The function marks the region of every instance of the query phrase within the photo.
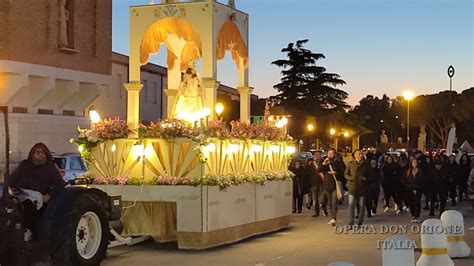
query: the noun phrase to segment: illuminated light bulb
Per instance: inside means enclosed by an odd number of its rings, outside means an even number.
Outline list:
[[[135,144],[132,149],[132,153],[134,157],[139,157],[143,156],[144,151],[144,147],[143,144]]]
[[[154,152],[153,146],[152,145],[148,145],[145,150],[144,153],[145,156],[148,157],[152,156]]]
[[[273,153],[277,153],[278,152],[280,147],[277,145],[271,145],[270,148]]]
[[[291,154],[295,153],[296,150],[295,147],[291,146],[289,146],[286,148],[286,152],[287,154]]]
[[[349,137],[349,133],[348,132],[344,132],[343,135],[345,137]]]
[[[111,151],[114,152],[116,151],[116,147],[115,142],[111,147]]]
[[[214,152],[216,148],[216,145],[213,143],[211,143],[203,147],[203,151],[206,153]]]
[[[100,122],[101,117],[100,116],[98,112],[95,110],[93,109],[89,111],[89,115],[90,119],[93,124]]]
[[[263,148],[262,145],[258,144],[253,144],[252,147],[252,151],[254,152],[258,152],[256,153],[262,152]]]
[[[229,150],[233,153],[237,153],[239,150],[239,145],[237,144],[230,144],[229,146]]]
[[[273,122],[274,120],[274,115],[273,117],[272,115],[268,117],[268,121]]]
[[[84,150],[84,145],[79,145],[78,148],[79,153],[82,153]]]

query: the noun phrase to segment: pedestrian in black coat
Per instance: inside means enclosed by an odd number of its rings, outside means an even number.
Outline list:
[[[467,184],[471,171],[471,161],[468,155],[467,154],[463,154],[460,159],[460,175],[458,187],[459,195],[459,200],[462,200],[467,197]]]
[[[309,192],[308,174],[307,170],[303,167],[299,161],[295,161],[293,166],[290,170],[296,175],[293,178],[293,213],[295,213],[297,209],[299,214],[300,212],[301,214],[303,203],[303,196]]]
[[[425,210],[429,210],[429,203],[431,199],[430,192],[431,194],[432,187],[431,189],[432,184],[431,179],[432,181],[432,177],[431,177],[434,166],[433,162],[431,157],[427,156],[425,157],[424,158],[424,163],[421,168],[423,169],[423,173],[425,174],[425,178],[426,182],[424,189],[423,194],[425,198],[425,206],[422,208]]]
[[[328,157],[323,161],[322,166],[323,177],[324,177],[322,188],[323,188],[323,196],[322,207],[325,214],[327,213],[326,206],[329,202],[329,206],[331,209],[331,220],[327,223],[333,226],[337,224],[337,200],[336,183],[335,179],[341,183],[344,179],[344,171],[345,167],[344,163],[336,158],[336,150],[332,148],[328,150]]]
[[[449,183],[447,173],[445,168],[443,165],[442,161],[436,161],[434,167],[432,171],[431,176],[432,185],[430,186],[431,190],[431,196],[430,211],[429,215],[434,217],[435,205],[437,203],[439,204],[440,216],[445,209]]]
[[[456,206],[456,188],[460,178],[460,169],[458,164],[457,163],[454,155],[450,155],[448,161],[446,165],[446,168],[448,176],[449,186],[449,195],[451,199],[451,202],[452,206]]]
[[[400,191],[402,186],[401,179],[401,169],[399,165],[395,162],[393,157],[394,156],[390,155],[387,157],[387,161],[382,168],[383,180],[382,187],[383,185],[385,204],[385,208],[384,212],[387,212],[389,210],[390,202],[390,198],[392,197],[396,205],[394,210],[399,213],[401,208]]]
[[[410,211],[412,215],[411,222],[419,222],[419,219],[421,211],[421,198],[424,187],[425,182],[423,170],[418,166],[418,160],[414,158],[411,160],[410,167],[407,172],[403,180],[407,189],[408,194],[407,194],[410,204]]]
[[[371,216],[376,214],[380,190],[381,178],[380,171],[377,167],[377,162],[375,159],[371,159],[369,164],[369,168],[367,172],[367,199],[366,203],[367,215],[370,219]]]

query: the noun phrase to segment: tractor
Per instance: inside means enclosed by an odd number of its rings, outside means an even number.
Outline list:
[[[9,191],[8,177],[9,169],[9,147],[8,124],[8,111],[3,107],[5,122],[6,140],[5,144],[6,164],[6,170],[0,188],[0,266],[9,265],[33,265],[47,261],[51,265],[99,265],[106,256],[108,246],[112,237],[110,223],[120,224],[121,210],[121,196],[110,196],[98,189],[89,187],[81,183],[80,179],[72,181],[45,206],[40,211],[40,218],[35,223],[33,233],[34,239],[26,242],[24,238],[23,209],[17,197]]]

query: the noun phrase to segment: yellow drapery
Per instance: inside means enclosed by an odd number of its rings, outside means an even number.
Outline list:
[[[126,236],[149,235],[157,242],[177,241],[177,225],[176,202],[136,202],[134,205],[133,202],[123,202],[122,216],[121,220],[124,228],[122,235]]]
[[[224,58],[226,50],[230,51],[235,62],[238,68],[246,69],[248,66],[248,53],[247,46],[243,40],[241,36],[240,31],[235,23],[231,21],[227,21],[223,25],[219,31],[218,35],[217,44],[217,57],[219,61]],[[240,66],[239,59],[243,59],[243,66]]]
[[[169,18],[161,19],[150,26],[143,36],[140,48],[140,63],[145,65],[148,61],[149,55],[158,53],[161,43],[165,43],[167,45],[168,53],[168,67],[173,68],[175,58],[179,56],[173,53],[173,52],[166,42],[169,34],[173,34],[184,39],[187,42],[180,54],[181,62],[181,70],[185,69],[189,64],[191,62],[201,57],[202,48],[202,44],[199,33],[195,30],[191,24],[182,19],[171,17]]]

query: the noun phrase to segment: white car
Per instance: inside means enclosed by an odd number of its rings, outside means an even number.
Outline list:
[[[74,179],[81,175],[83,173],[87,171],[87,168],[83,160],[80,155],[81,154],[75,153],[67,153],[60,155],[53,155],[53,159],[59,169],[64,180],[67,181]]]

